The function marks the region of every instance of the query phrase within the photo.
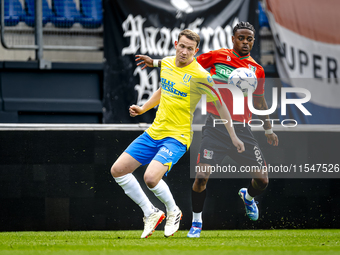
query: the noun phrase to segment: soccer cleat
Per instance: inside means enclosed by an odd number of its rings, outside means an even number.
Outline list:
[[[171,236],[176,232],[178,231],[179,227],[180,221],[182,218],[182,214],[181,210],[177,207],[178,208],[174,211],[170,211],[167,216],[166,223],[164,230],[164,236],[167,237]]]
[[[193,221],[192,224],[192,225],[189,232],[188,231],[187,237],[192,238],[199,238],[200,236],[200,234],[202,230],[202,222]]]
[[[165,216],[164,212],[156,208],[154,208],[154,212],[150,215],[148,217],[144,217],[143,219],[144,223],[144,230],[141,236],[141,238],[146,238],[152,235],[158,225],[162,222],[165,217]]]
[[[246,188],[243,188],[239,190],[239,195],[243,201],[245,205],[245,207],[246,213],[249,218],[254,221],[258,220],[259,214],[259,212],[256,203],[253,198],[251,201],[250,201],[245,198],[245,197],[247,190]]]

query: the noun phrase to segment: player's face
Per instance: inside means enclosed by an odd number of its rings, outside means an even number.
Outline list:
[[[191,63],[195,54],[197,53],[199,49],[197,48],[196,41],[190,39],[183,35],[183,36],[180,37],[179,42],[175,41],[176,57],[176,64],[178,64],[178,66],[185,66]]]
[[[235,34],[236,35],[232,36],[233,48],[239,55],[244,56],[242,55],[247,55],[251,50],[253,47],[254,42],[255,40],[253,31],[252,31],[248,29],[238,29]]]

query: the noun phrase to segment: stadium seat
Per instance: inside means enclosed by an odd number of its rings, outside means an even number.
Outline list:
[[[23,10],[22,6],[19,0],[5,0],[4,5],[4,14],[5,26],[15,26],[21,21],[23,21],[25,14]]]
[[[24,19],[25,23],[29,26],[35,27],[35,0],[25,0],[25,7],[26,15]],[[51,10],[48,5],[47,0],[42,0],[43,9],[43,13],[42,15],[43,25],[50,21],[51,17],[53,17],[53,14]]]
[[[101,26],[102,24],[103,16],[102,5],[102,1],[100,0],[80,0],[80,9],[81,17],[79,21],[83,27],[88,28],[97,28]]]
[[[51,18],[52,23],[57,27],[63,28],[67,28],[72,27],[74,23],[79,21],[81,16],[80,15],[79,11],[77,10],[75,2],[72,0],[52,0],[52,11],[54,12],[55,16]]]

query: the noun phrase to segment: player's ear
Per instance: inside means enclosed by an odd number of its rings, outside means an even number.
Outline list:
[[[235,38],[236,37],[232,36],[232,43],[235,44]]]
[[[178,43],[177,41],[176,41],[174,42],[175,48],[176,50]]]
[[[196,54],[199,50],[199,48],[196,48],[194,55],[196,55]]]

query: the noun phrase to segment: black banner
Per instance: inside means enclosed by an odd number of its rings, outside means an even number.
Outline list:
[[[148,99],[159,87],[159,68],[141,70],[141,67],[137,67],[135,61],[135,54],[145,54],[157,59],[175,54],[174,44],[181,30],[188,28],[193,30],[199,34],[201,38],[199,54],[222,48],[232,48],[232,28],[240,21],[248,21],[258,28],[257,1],[249,0],[214,0],[210,1],[172,0],[155,1],[151,0],[104,0],[104,55],[106,62],[104,77],[104,123],[132,123],[141,122],[152,123],[156,111],[152,110],[135,118],[129,117],[128,109],[131,104],[143,105]],[[259,43],[252,49],[252,56],[256,61],[259,57]]]

